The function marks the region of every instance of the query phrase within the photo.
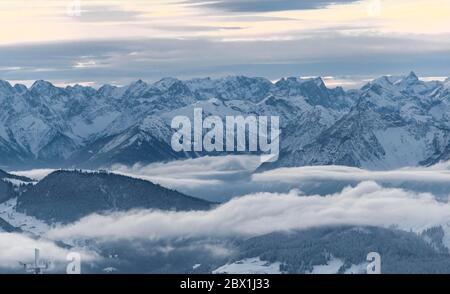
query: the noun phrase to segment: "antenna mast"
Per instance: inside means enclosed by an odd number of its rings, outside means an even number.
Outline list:
[[[39,274],[43,274],[43,272],[49,268],[49,262],[40,260],[40,253],[39,249],[35,248],[35,254],[34,263],[20,263],[24,268],[25,271],[29,273]]]

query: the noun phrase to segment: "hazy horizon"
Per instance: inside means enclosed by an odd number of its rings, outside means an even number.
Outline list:
[[[347,90],[358,89],[364,86],[365,84],[383,76],[397,76],[395,75],[385,74],[378,76],[353,76],[355,77],[347,76],[294,76],[294,77],[302,79],[321,78],[328,88],[341,87]],[[212,77],[207,76],[201,77],[183,78],[179,78],[175,76],[167,77],[160,77],[162,78],[152,80],[136,79],[123,84],[111,83],[106,82],[101,84],[91,83],[65,82],[56,80],[44,80],[53,84],[54,86],[62,88],[78,85],[86,87],[91,87],[97,89],[105,85],[113,85],[119,87],[124,87],[141,80],[149,84],[155,83],[166,78],[173,78],[185,81],[196,79],[208,78],[217,79],[236,76],[241,76],[243,75],[228,75]],[[14,80],[0,79],[9,83],[13,86],[18,84],[26,86],[29,90],[34,83],[43,79],[21,81],[19,80]],[[449,76],[418,76],[419,80],[426,82],[435,81],[444,81],[450,78],[450,74]],[[247,77],[258,78],[265,78],[274,84],[284,78],[288,78],[292,76],[284,76],[277,79],[271,79],[261,76],[250,76]],[[399,75],[399,77],[406,76],[407,72],[403,75]]]

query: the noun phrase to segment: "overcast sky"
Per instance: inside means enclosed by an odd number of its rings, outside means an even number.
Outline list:
[[[333,0],[126,0],[80,0],[2,0],[0,5],[0,79],[28,84],[37,79],[46,79],[61,85],[76,83],[96,85],[105,83],[124,84],[137,79],[152,81],[168,76],[185,79],[193,77],[236,75],[262,76],[274,80],[287,76],[325,76],[328,83],[352,87],[372,77],[385,74],[404,74],[413,69],[419,76],[442,78],[450,75],[450,0]]]

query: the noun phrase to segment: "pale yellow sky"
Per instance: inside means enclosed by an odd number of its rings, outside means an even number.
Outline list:
[[[243,74],[277,79],[284,76],[307,76],[311,75],[334,76],[326,83],[354,84],[382,74],[404,74],[415,69],[420,76],[448,76],[450,65],[450,0],[72,0],[0,0],[0,79],[27,81],[46,79],[60,83],[114,83],[123,84],[136,79],[156,80],[167,75],[182,78]]]
[[[230,12],[212,8],[204,5],[179,4],[183,1],[135,0],[120,1],[116,0],[0,0],[0,44],[5,44],[70,40],[125,38],[212,38],[226,41],[267,39],[276,40],[286,40],[298,38],[318,30],[336,30],[344,34],[417,34],[432,35],[450,33],[450,0],[366,0],[348,4],[334,5],[321,9],[253,12]],[[80,11],[67,9],[80,3]]]

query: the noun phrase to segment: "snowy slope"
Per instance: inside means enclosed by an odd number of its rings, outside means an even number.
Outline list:
[[[11,199],[3,203],[0,203],[0,217],[13,226],[21,229],[22,231],[31,233],[40,236],[46,232],[51,228],[46,223],[33,217],[27,215],[16,211],[17,199],[16,197],[15,199]]]
[[[280,268],[281,262],[270,263],[259,259],[261,258],[258,257],[254,258],[249,258],[238,261],[228,264],[222,266],[212,271],[213,274],[281,274]]]

